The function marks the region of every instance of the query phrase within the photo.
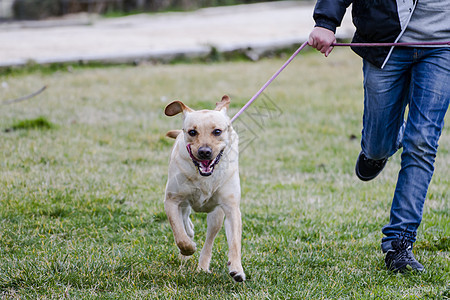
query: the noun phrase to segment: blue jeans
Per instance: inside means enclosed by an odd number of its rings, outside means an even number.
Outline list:
[[[438,143],[444,124],[444,118],[449,105],[450,93],[450,48],[421,48],[405,47],[394,49],[392,55],[384,68],[380,69],[365,61],[363,62],[364,82],[364,110],[361,146],[364,153],[368,158],[377,160],[392,156],[397,150],[403,147],[403,151],[401,155],[401,169],[399,173],[390,213],[390,222],[382,228],[384,236],[381,246],[384,253],[390,250],[392,240],[404,237],[413,244],[416,239],[416,233],[422,219],[423,208],[429,184],[434,171],[434,163],[438,147]],[[405,121],[405,110],[408,105],[409,110]]]

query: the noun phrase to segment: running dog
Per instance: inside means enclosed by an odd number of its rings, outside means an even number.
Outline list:
[[[207,218],[207,233],[205,242],[199,258],[199,269],[208,272],[211,259],[214,239],[221,228],[225,218],[225,228],[229,251],[227,264],[229,273],[235,281],[240,282],[245,281],[245,275],[241,262],[241,242],[242,228],[240,208],[240,182],[238,164],[238,136],[232,127],[230,119],[227,114],[231,98],[225,95],[216,105],[215,110],[203,110],[195,111],[179,101],[171,102],[165,109],[165,115],[172,116],[183,113],[183,129],[168,131],[167,136],[176,139],[171,155],[169,164],[168,179],[165,192],[164,208],[173,231],[174,238],[183,258],[190,256],[196,251],[196,245],[193,240],[194,236],[194,227],[189,217],[192,209],[196,212],[208,213]]]

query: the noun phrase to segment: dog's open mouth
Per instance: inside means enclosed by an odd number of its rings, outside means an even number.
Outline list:
[[[189,143],[186,147],[189,154],[194,164],[198,169],[200,175],[203,176],[209,176],[213,173],[214,169],[214,168],[219,162],[223,153],[223,150],[217,155],[215,159],[211,160],[200,160],[195,157],[192,153],[192,151],[190,146]]]

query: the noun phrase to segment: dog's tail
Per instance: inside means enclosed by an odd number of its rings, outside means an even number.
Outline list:
[[[183,131],[181,130],[171,130],[167,132],[166,135],[167,137],[171,138],[176,139],[178,135]]]

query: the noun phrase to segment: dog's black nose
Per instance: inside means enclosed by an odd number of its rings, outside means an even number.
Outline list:
[[[198,150],[198,155],[200,159],[210,160],[212,157],[212,149],[209,147],[200,147]]]

